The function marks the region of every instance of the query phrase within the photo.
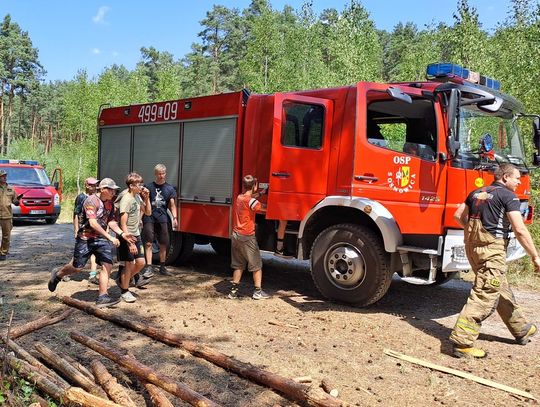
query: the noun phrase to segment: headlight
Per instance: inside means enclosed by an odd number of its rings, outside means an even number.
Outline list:
[[[58,193],[57,192],[54,196],[53,203],[54,201],[54,205],[59,205],[60,203],[60,198]]]

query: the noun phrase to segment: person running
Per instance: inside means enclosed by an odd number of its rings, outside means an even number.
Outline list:
[[[99,294],[95,302],[98,308],[108,307],[116,304],[121,300],[111,298],[108,294],[108,282],[113,263],[112,254],[112,245],[118,247],[120,243],[119,239],[108,233],[107,227],[123,239],[132,242],[136,240],[128,233],[124,233],[118,225],[114,217],[113,199],[116,192],[119,188],[111,178],[103,178],[99,184],[97,193],[88,197],[83,203],[83,220],[76,239],[72,263],[68,263],[59,269],[53,269],[48,284],[49,291],[54,292],[64,276],[81,272],[93,253],[96,257],[96,262],[104,268],[99,275]]]
[[[152,265],[153,252],[152,248],[154,240],[156,236],[159,244],[159,273],[164,276],[169,274],[165,266],[165,262],[169,245],[169,237],[168,225],[169,219],[167,209],[172,213],[172,228],[174,231],[177,227],[177,220],[176,201],[177,193],[173,186],[166,182],[166,167],[162,164],[157,164],[154,169],[155,181],[144,186],[150,191],[150,198],[152,209],[151,216],[143,216],[143,229],[142,236],[145,247],[146,266],[143,272],[144,277],[149,278],[153,276]]]
[[[118,252],[118,260],[125,263],[125,267],[119,274],[117,281],[121,290],[121,299],[127,303],[135,302],[136,298],[129,289],[130,280],[136,276],[145,265],[144,252],[144,247],[140,236],[139,225],[142,214],[151,215],[151,205],[149,199],[149,191],[143,186],[143,178],[137,173],[133,172],[128,174],[125,181],[128,188],[119,195],[116,201],[119,209],[120,219],[120,226],[123,234],[128,234],[134,237],[134,241],[121,240]],[[137,281],[136,286],[140,287],[144,285],[142,281]]]
[[[233,270],[233,275],[232,286],[227,298],[234,299],[238,298],[238,287],[245,267],[253,274],[254,290],[252,298],[257,300],[266,299],[270,297],[267,293],[262,290],[262,261],[258,245],[255,234],[255,213],[264,209],[263,205],[256,199],[258,186],[257,179],[250,175],[246,175],[243,179],[243,193],[238,196],[235,203],[235,208],[233,218],[233,232],[231,238],[231,266]]]

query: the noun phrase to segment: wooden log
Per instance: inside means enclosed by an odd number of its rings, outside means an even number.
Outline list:
[[[69,388],[70,386],[65,380],[54,371],[48,368],[44,365],[36,358],[15,342],[10,339],[6,345],[24,360],[36,369],[40,373],[51,381],[56,384],[63,389]]]
[[[394,351],[386,348],[383,352],[387,355],[435,370],[447,373],[477,382],[487,386],[499,389],[507,392],[513,394],[528,398],[533,400],[537,400],[532,394],[515,388],[473,375],[467,372],[463,372],[458,370],[434,364],[428,361],[426,361]]]
[[[111,399],[117,403],[126,407],[137,407],[126,391],[108,371],[102,363],[95,358],[91,363],[91,367],[97,381],[104,389]]]
[[[90,380],[59,355],[58,353],[54,352],[38,341],[34,346],[38,352],[42,355],[43,359],[51,366],[62,373],[66,377],[74,383],[81,387],[85,390],[92,394],[106,399],[107,397],[103,389]]]
[[[174,381],[173,379],[141,363],[134,358],[130,356],[122,354],[102,343],[98,341],[80,333],[72,331],[70,334],[71,338],[110,359],[127,369],[141,379],[156,385],[192,405],[200,407],[216,407],[220,405],[196,392],[183,383]]]
[[[151,326],[148,322],[142,323],[131,321],[117,315],[109,313],[90,304],[68,297],[63,297],[62,301],[67,305],[77,308],[97,317],[117,324],[124,327],[143,334],[169,345],[183,348],[195,356],[203,358],[221,367],[256,383],[269,387],[282,393],[288,398],[311,406],[330,407],[343,407],[350,405],[346,402],[331,396],[318,387],[309,387],[293,380],[253,366],[235,359],[204,345],[200,345],[195,342],[183,339],[182,336]]]
[[[95,383],[96,383],[96,379],[93,373],[90,371],[82,364],[73,358],[69,355],[64,353],[64,354],[60,355],[81,373],[85,376],[91,381]]]
[[[308,376],[303,376],[299,377],[296,377],[291,380],[295,380],[293,381],[300,383],[311,383],[313,381],[312,377]]]
[[[334,384],[328,378],[324,378],[321,382],[321,386],[325,392],[326,392],[334,397],[338,397],[339,392]]]
[[[82,389],[75,387],[71,387],[65,390],[61,388],[54,383],[50,381],[32,368],[28,363],[11,355],[7,355],[7,359],[10,366],[21,376],[54,399],[68,405],[73,405],[85,407],[123,407],[115,403],[101,398],[88,393]]]
[[[9,339],[15,339],[22,336],[39,329],[59,322],[69,317],[73,313],[73,309],[66,309],[61,312],[60,311],[56,311],[51,314],[42,317],[19,326],[12,327],[9,333]],[[6,337],[3,334],[2,337]]]
[[[173,407],[173,405],[167,398],[160,388],[150,383],[145,383],[144,385],[150,396],[151,401],[155,407]]]

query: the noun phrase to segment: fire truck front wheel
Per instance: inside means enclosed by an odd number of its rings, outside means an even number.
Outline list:
[[[323,296],[329,299],[353,304],[360,306],[367,306],[381,299],[389,288],[393,274],[389,266],[389,259],[381,241],[373,232],[364,226],[353,224],[338,224],[323,230],[314,241],[311,252],[311,269],[312,277],[316,286]]]

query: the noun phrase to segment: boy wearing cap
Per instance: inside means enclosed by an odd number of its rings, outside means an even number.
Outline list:
[[[77,234],[72,263],[68,263],[59,270],[54,269],[51,273],[51,277],[48,283],[48,290],[54,292],[62,277],[80,272],[92,254],[96,255],[96,261],[107,273],[102,272],[99,276],[99,294],[95,305],[99,308],[107,307],[118,303],[120,299],[112,299],[108,294],[108,282],[112,267],[112,245],[118,247],[120,243],[118,239],[107,232],[107,227],[125,240],[133,241],[132,236],[128,233],[122,233],[114,217],[113,199],[116,192],[119,188],[111,178],[103,178],[98,186],[99,192],[88,197],[84,202],[82,224]]]
[[[89,177],[85,179],[85,192],[80,193],[76,198],[74,204],[73,222],[74,232],[75,239],[76,238],[80,227],[83,223],[82,216],[83,218],[83,206],[84,202],[88,196],[93,195],[96,191],[98,182],[97,178]],[[99,281],[97,277],[97,269],[96,260],[93,254],[90,258],[90,267],[89,282],[98,285]]]
[[[7,184],[7,172],[4,170],[0,170],[0,227],[2,236],[0,248],[0,261],[6,260],[10,244],[10,238],[13,221],[12,208],[10,204],[19,205],[20,196],[17,196],[15,190]]]

